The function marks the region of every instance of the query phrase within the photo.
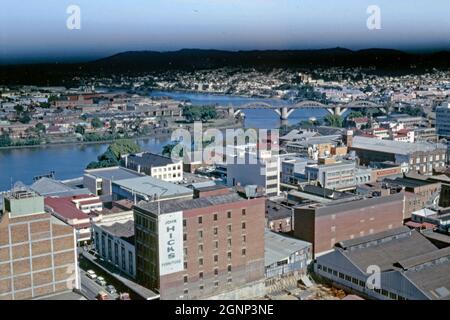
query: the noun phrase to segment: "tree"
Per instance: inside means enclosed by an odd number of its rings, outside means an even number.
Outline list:
[[[214,106],[198,106],[186,105],[188,106],[183,106],[183,115],[188,122],[200,121],[205,122],[209,120],[217,118],[217,112]]]
[[[104,123],[97,117],[94,117],[91,122],[91,125],[95,128],[99,128],[103,127]]]
[[[40,123],[38,123],[35,125],[35,129],[39,134],[40,132],[44,133],[46,132],[46,128],[44,124]]]
[[[94,161],[88,164],[87,169],[102,168],[107,167],[118,166],[120,163],[121,156],[131,153],[137,153],[141,151],[141,148],[134,141],[128,140],[120,140],[122,141],[117,141],[110,145],[106,151],[102,154],[97,157],[98,161]]]
[[[19,121],[20,122],[24,124],[26,124],[30,122],[31,120],[31,118],[28,113],[24,113],[20,116]]]
[[[8,134],[3,134],[1,135],[0,136],[0,147],[7,147],[12,145],[12,141]]]
[[[347,117],[347,119],[349,119],[360,118],[364,116],[362,112],[358,111],[352,111],[352,113],[351,111]]]
[[[75,133],[77,133],[83,135],[85,134],[85,127],[79,124],[77,125],[76,125],[75,129]]]
[[[343,120],[341,116],[337,115],[332,115],[330,114],[326,116],[325,119],[326,124],[333,127],[339,127],[339,128],[343,127]]]
[[[24,107],[21,105],[18,105],[14,106],[14,108],[16,112],[18,115],[22,114],[23,110],[24,112]]]

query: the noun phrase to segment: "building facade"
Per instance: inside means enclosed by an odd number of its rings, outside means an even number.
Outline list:
[[[450,138],[450,102],[436,108],[436,123],[437,135],[440,137],[446,138]]]
[[[4,198],[3,214],[0,218],[0,300],[30,299],[80,288],[78,273],[76,238],[74,229],[44,211],[44,198],[29,191],[14,191]]]
[[[322,204],[317,203],[309,205],[298,206],[294,208],[294,236],[299,239],[312,243],[315,256],[328,252],[333,249],[334,245],[338,242],[352,239],[379,232],[402,226],[403,222],[404,194],[401,193],[382,197],[345,200]]]
[[[264,278],[264,222],[265,198],[245,199],[234,193],[224,195],[186,200],[163,201],[158,203],[140,203],[135,208],[136,262],[137,269],[136,274],[137,281],[142,285],[159,292],[162,299],[200,299],[225,294],[243,286],[260,281]]]

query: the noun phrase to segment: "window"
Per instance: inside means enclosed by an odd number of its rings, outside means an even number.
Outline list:
[[[203,279],[203,272],[200,272],[199,275],[199,279]]]
[[[203,246],[201,243],[198,247],[198,249],[199,253],[203,253]]]
[[[198,217],[198,223],[201,224],[202,224],[202,216]]]
[[[187,283],[188,281],[188,277],[186,274],[184,277],[184,283]]]
[[[227,243],[230,248],[232,245],[232,239],[227,239]]]
[[[227,229],[229,233],[232,231],[232,226],[231,225],[227,225]]]
[[[203,232],[201,229],[199,232],[198,230],[198,235],[199,239],[202,239],[203,237]]]
[[[218,228],[216,227],[213,228],[213,233],[214,235],[218,235]]]
[[[246,214],[246,209],[242,209],[242,216],[245,216]]]
[[[199,288],[200,290],[204,290],[204,286],[202,285],[200,285]]]
[[[133,274],[133,255],[131,251],[128,251],[129,268],[129,273],[132,274]]]
[[[217,276],[218,274],[218,270],[216,267],[214,270],[214,275]]]
[[[214,262],[218,262],[218,255],[214,255]]]
[[[217,281],[215,282],[214,283],[214,287],[218,287],[219,286],[219,282]]]
[[[231,217],[231,211],[227,211],[227,218],[230,219]]]
[[[214,242],[214,248],[217,249],[218,249],[219,244],[217,240],[215,241]]]
[[[184,295],[188,295],[188,289],[184,289]]]
[[[230,252],[228,252],[227,255],[228,260],[231,260],[232,253]]]
[[[245,245],[246,241],[246,235],[243,235],[242,237],[242,241]]]
[[[231,264],[230,266],[229,264],[227,267],[228,272],[231,272],[232,268]]]
[[[241,252],[243,257],[244,256],[246,255],[246,249],[245,248],[243,249],[242,250]]]
[[[125,252],[125,249],[122,245],[121,249],[121,253],[122,267],[123,270],[126,270]]]
[[[185,270],[189,267],[188,266],[187,262],[184,262],[184,268]]]
[[[218,220],[218,216],[217,213],[214,213],[213,218],[214,221],[217,221]]]
[[[185,219],[183,219],[183,227],[186,227],[187,225],[187,220]]]
[[[246,229],[246,223],[244,222],[242,222],[242,229]]]
[[[199,265],[202,266],[203,266],[203,258],[199,258]]]
[[[233,282],[232,281],[232,278],[228,278],[227,281],[229,283]]]
[[[187,239],[187,235],[185,232],[183,235],[183,240],[186,241]]]

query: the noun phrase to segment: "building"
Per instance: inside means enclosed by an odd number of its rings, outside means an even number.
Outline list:
[[[387,178],[382,181],[390,188],[402,188],[405,192],[405,204],[404,219],[409,219],[412,212],[433,204],[435,199],[439,196],[441,186],[440,182],[428,180],[420,177],[421,176],[413,177],[403,176],[405,177]]]
[[[175,161],[169,157],[147,152],[143,152],[143,153],[127,155],[123,157],[124,166],[129,169],[133,170],[140,173],[144,173],[149,176],[166,181],[173,182],[183,181],[183,160],[177,160]]]
[[[141,202],[135,206],[136,276],[138,283],[152,290],[158,291],[162,299],[198,299],[214,297],[224,299],[242,299],[260,295],[265,285],[261,282],[264,278],[264,222],[265,198],[244,199],[234,192],[229,194],[188,200],[161,201],[157,203]]]
[[[0,218],[0,300],[13,300],[30,299],[80,288],[77,257],[76,238],[74,229],[44,211],[44,198],[29,190],[14,190],[4,197],[3,212]]]
[[[400,165],[405,163],[410,171],[420,172],[422,174],[432,174],[433,170],[444,167],[447,161],[447,147],[442,144],[438,144],[423,142],[410,143],[395,141],[370,138],[359,136],[354,136],[350,149],[356,152],[361,164],[368,165],[372,162],[382,162],[389,161]]]
[[[118,221],[103,223],[97,223],[93,225],[93,236],[96,253],[105,260],[112,264],[126,274],[133,278],[134,278],[136,273],[135,259],[135,250],[134,233],[135,233],[133,216],[131,219],[128,218]]]
[[[299,239],[312,243],[315,256],[328,252],[334,248],[335,243],[356,238],[402,226],[403,220],[404,193],[396,194],[382,197],[355,199],[345,199],[323,204],[315,203],[294,207],[294,236]]]
[[[276,233],[266,229],[265,232],[265,274],[266,280],[284,278],[290,276],[301,277],[302,275],[306,275],[308,266],[312,259],[312,247],[311,243]]]
[[[112,199],[112,182],[135,178],[143,176],[143,175],[131,170],[121,167],[107,167],[109,168],[90,169],[84,170],[83,181],[84,188],[88,188],[91,193],[97,196],[101,196],[105,201]]]
[[[447,103],[437,107],[436,110],[436,123],[437,135],[440,137],[446,138],[450,138],[450,102],[447,102]]]
[[[272,231],[277,232],[290,233],[293,229],[293,211],[292,207],[270,200],[266,200],[266,228]]]
[[[356,183],[356,165],[354,161],[339,161],[341,162],[329,161],[331,162],[326,164],[308,165],[305,168],[305,175],[308,181],[317,181],[323,188],[340,190],[355,187]]]
[[[450,207],[450,183],[443,183],[441,186],[441,190],[439,200],[439,206],[444,207]]]
[[[238,185],[246,186],[247,185],[256,185],[265,188],[265,192],[268,197],[278,196],[280,191],[280,160],[279,155],[268,150],[265,152],[260,152],[244,151],[238,150],[236,154],[228,154],[227,157],[230,157],[231,161],[227,162],[227,186],[232,187]]]
[[[193,198],[193,190],[179,185],[148,176],[139,177],[112,182],[112,197],[114,201],[125,199],[131,200],[136,203],[142,200],[148,201],[178,199],[182,198],[187,200]]]
[[[450,209],[437,210],[433,210],[426,208],[412,212],[411,217],[411,221],[422,224],[426,223],[435,226],[436,230],[445,234],[450,234]]]
[[[290,155],[282,155],[281,158],[281,184],[295,185],[299,183],[299,181],[304,181],[305,171],[306,166],[312,162],[312,161],[306,158],[303,158]]]
[[[77,195],[79,196],[63,197],[46,197],[44,201],[45,203],[45,210],[60,220],[73,227],[76,231],[76,235],[78,243],[83,243],[91,240],[91,223],[101,221],[101,216],[96,212],[101,212],[104,206],[98,196],[84,195]]]
[[[439,249],[420,232],[404,227],[362,237],[357,239],[339,242],[333,251],[325,255],[318,257],[314,267],[315,273],[327,280],[336,286],[372,299],[389,300],[446,300],[450,299],[450,248]]]

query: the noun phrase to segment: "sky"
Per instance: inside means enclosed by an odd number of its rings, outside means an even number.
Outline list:
[[[450,49],[450,0],[206,0],[14,0],[2,0],[0,10],[0,63],[12,63],[46,61],[87,60],[132,50],[168,51],[190,48],[235,50],[270,49],[311,49],[341,47],[352,49],[375,48],[391,48],[409,51],[424,50]],[[81,28],[72,30],[65,25],[70,15],[65,11],[71,5],[77,5],[80,9]],[[380,7],[380,29],[371,30],[366,26],[369,15],[366,10],[371,4]]]

